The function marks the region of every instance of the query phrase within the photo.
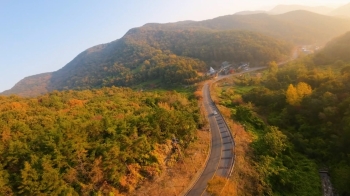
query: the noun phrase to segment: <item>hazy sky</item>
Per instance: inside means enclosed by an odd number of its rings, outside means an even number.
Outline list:
[[[276,5],[281,4],[326,5],[336,6],[346,4],[350,0],[224,0],[103,0],[99,1],[85,0],[62,0],[58,1],[30,0],[0,0],[0,92],[10,88],[24,77],[36,74],[58,70],[70,61],[81,52],[88,48],[98,44],[109,42],[122,37],[130,28],[137,27],[152,22],[164,23],[185,20],[199,20],[208,19],[223,15],[233,14],[237,11],[270,9]]]

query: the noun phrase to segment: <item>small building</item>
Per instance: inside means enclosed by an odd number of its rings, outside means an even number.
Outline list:
[[[249,62],[247,63],[242,63],[238,68],[238,70],[248,70],[249,68]]]
[[[216,72],[216,70],[211,67],[210,68],[207,74],[208,75],[214,75]]]

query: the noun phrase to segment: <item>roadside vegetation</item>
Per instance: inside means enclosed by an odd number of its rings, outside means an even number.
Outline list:
[[[234,196],[236,195],[236,191],[235,190],[232,182],[225,178],[220,176],[215,176],[208,182],[208,186],[206,190],[210,195],[215,196],[226,196],[231,195],[229,196]]]
[[[241,123],[251,140],[247,140],[248,148],[244,153],[250,158],[253,164],[245,165],[258,173],[253,178],[243,177],[233,175],[233,179],[238,180],[237,183],[245,184],[249,181],[255,183],[250,185],[255,187],[258,193],[245,189],[247,194],[254,195],[321,195],[321,180],[317,170],[328,170],[333,184],[337,192],[342,195],[348,195],[350,191],[345,182],[349,182],[350,168],[348,141],[350,141],[349,127],[350,117],[349,103],[350,63],[348,59],[349,53],[344,46],[349,44],[349,33],[327,44],[325,49],[314,55],[309,55],[280,67],[273,62],[269,64],[269,69],[263,72],[246,74],[221,81],[215,88],[218,94],[217,101],[227,111],[229,110],[231,118]],[[237,160],[235,167],[235,172],[242,173]],[[241,145],[237,134],[236,141],[237,146]],[[234,136],[238,133],[233,128]],[[237,156],[242,152],[238,151]]]
[[[122,195],[131,194],[146,181],[154,181],[160,177],[169,173],[168,168],[172,168],[176,165],[191,164],[202,164],[197,162],[190,162],[186,156],[193,156],[203,161],[207,152],[206,135],[199,136],[203,141],[199,143],[194,143],[198,138],[197,130],[202,128],[205,124],[205,120],[201,116],[197,101],[194,97],[172,91],[162,92],[137,92],[127,88],[119,88],[113,87],[94,90],[53,92],[34,98],[23,98],[16,96],[0,97],[0,195],[84,195],[107,194]],[[196,154],[192,151],[186,151],[191,148],[196,149],[204,149]],[[192,177],[186,173],[184,183]],[[193,167],[187,167],[188,172],[195,172]],[[183,189],[184,184],[180,184],[175,190]]]

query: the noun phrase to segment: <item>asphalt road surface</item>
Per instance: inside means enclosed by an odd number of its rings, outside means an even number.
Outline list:
[[[232,135],[229,130],[227,125],[219,111],[213,102],[210,96],[210,92],[208,82],[203,86],[203,102],[209,121],[212,138],[212,142],[210,156],[203,172],[201,176],[197,180],[193,187],[184,195],[189,196],[197,196],[201,195],[203,196],[208,195],[205,190],[206,190],[208,181],[213,178],[214,175],[225,177],[229,177],[232,171],[234,163],[234,141]],[[265,67],[256,67],[239,73],[221,76],[215,79],[214,82],[235,75],[239,75],[245,73],[259,70],[267,68]]]
[[[190,196],[194,196],[207,195],[206,191],[208,181],[212,178],[215,174],[224,177],[229,177],[234,161],[234,142],[231,134],[223,118],[213,102],[210,96],[209,86],[207,82],[203,88],[203,103],[209,120],[211,135],[212,133],[212,142],[210,156],[207,163],[205,168],[202,174],[192,188],[184,195]]]
[[[210,156],[203,172],[191,189],[184,196],[207,196],[208,194],[206,191],[208,181],[213,178],[214,175],[225,177],[229,177],[231,175],[234,163],[234,141],[232,135],[229,130],[227,125],[222,116],[213,102],[210,96],[209,86],[207,81],[203,88],[203,103],[205,107],[206,113],[208,117],[211,131],[212,138],[212,142]],[[239,75],[245,73],[261,70],[267,68],[266,66],[262,66],[249,69],[239,73],[231,74],[217,77],[214,81],[215,82],[225,78],[230,77],[234,75]],[[288,61],[278,63],[278,65],[283,65],[291,60],[286,60]]]

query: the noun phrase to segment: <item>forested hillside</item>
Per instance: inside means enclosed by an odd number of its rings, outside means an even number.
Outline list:
[[[51,78],[51,73],[43,73],[37,75],[29,76],[25,78],[20,81],[13,87],[9,90],[7,90],[1,93],[3,95],[9,95],[14,94],[23,96],[27,96],[32,97],[30,96],[35,96],[46,93],[48,92],[47,85]]]
[[[54,90],[73,89],[87,89],[105,86],[131,86],[145,84],[160,85],[164,86],[184,84],[192,84],[203,79],[203,75],[210,66],[216,65],[224,61],[229,61],[233,63],[248,62],[259,64],[274,60],[278,61],[290,55],[291,47],[287,42],[291,42],[295,44],[322,44],[334,37],[339,35],[350,29],[350,20],[331,17],[304,11],[296,11],[278,15],[259,14],[245,15],[231,15],[198,22],[190,21],[162,24],[147,24],[141,27],[129,30],[122,38],[107,44],[98,45],[83,52],[59,70],[47,75],[50,80],[46,83],[39,77],[31,77],[18,83],[14,88],[3,93],[7,95],[13,93],[28,96],[40,94]]]
[[[221,62],[226,59],[234,62],[249,61],[265,63],[272,59],[281,59],[289,54],[291,47],[285,42],[254,33],[229,31],[222,32],[210,31],[179,31],[145,30],[142,28],[137,28],[129,31],[122,39],[96,50],[91,52],[87,51],[81,56],[79,56],[60,70],[53,73],[50,85],[50,89],[79,88],[87,88],[99,86],[129,86],[146,81],[159,80],[164,84],[191,84],[201,80],[198,72],[206,73],[208,66],[205,62],[216,61]]]
[[[315,188],[314,194],[320,190],[317,169],[328,169],[333,183],[339,195],[350,195],[350,190],[348,185],[350,181],[350,161],[349,157],[350,151],[348,144],[350,140],[350,104],[350,66],[349,51],[346,46],[350,46],[349,32],[331,42],[321,51],[313,56],[307,56],[278,68],[276,64],[271,63],[269,71],[261,77],[255,77],[248,75],[236,79],[236,84],[245,88],[249,87],[251,90],[242,94],[243,101],[249,104],[240,104],[239,95],[228,94],[227,90],[222,94],[226,96],[225,105],[234,108],[234,117],[247,125],[247,130],[255,130],[259,139],[254,142],[252,146],[255,150],[255,158],[261,175],[265,192],[270,192],[281,195],[311,195],[311,191]]]
[[[322,44],[327,42],[333,38],[342,34],[350,30],[350,19],[343,19],[299,10],[300,11],[294,11],[279,15],[269,15],[264,13],[247,15],[229,15],[199,22],[189,21],[185,23],[154,24],[144,25],[147,27],[161,29],[174,29],[197,28],[219,30],[247,30],[261,33],[292,42],[295,44]]]
[[[347,32],[345,35],[338,37],[327,44],[325,48],[321,51],[317,53],[314,59],[315,63],[323,65],[327,64],[331,64],[337,61],[350,62],[350,52],[349,48],[350,42],[350,32]]]
[[[155,30],[148,28],[141,27],[130,30],[123,38],[110,43],[93,47],[83,52],[61,69],[52,73],[47,83],[37,77],[40,88],[33,88],[34,84],[26,85],[26,81],[22,81],[12,90],[5,92],[5,94],[18,93],[18,89],[25,89],[20,94],[26,96],[55,90],[78,89],[86,89],[97,88],[105,86],[132,86],[144,83],[152,83],[155,85],[167,86],[186,85],[195,83],[204,79],[205,74],[209,67],[224,61],[228,61],[237,63],[242,62],[251,62],[260,65],[272,60],[279,60],[287,58],[291,52],[292,45],[282,40],[279,40],[257,33],[242,31],[187,30]]]
[[[21,98],[16,96],[0,97],[0,195],[82,195],[130,193],[135,189],[140,181],[153,178],[161,174],[166,164],[170,164],[179,159],[181,150],[185,149],[190,142],[194,141],[197,128],[201,127],[203,123],[200,116],[197,101],[175,92],[153,93],[147,93],[135,92],[130,89],[113,87],[96,90],[55,92],[34,98]]]
[[[144,27],[143,28],[133,29],[129,31],[125,38],[137,42],[141,42],[146,39],[148,44],[155,48],[159,48],[163,50],[169,50],[178,55],[196,58],[207,62],[216,61],[220,62],[225,59],[231,62],[242,62],[265,63],[270,59],[276,59],[280,60],[284,58],[288,57],[291,47],[288,43],[282,40],[277,40],[262,34],[245,31],[234,31],[230,30],[226,31],[208,30],[192,30],[192,29],[181,31],[155,30]]]

